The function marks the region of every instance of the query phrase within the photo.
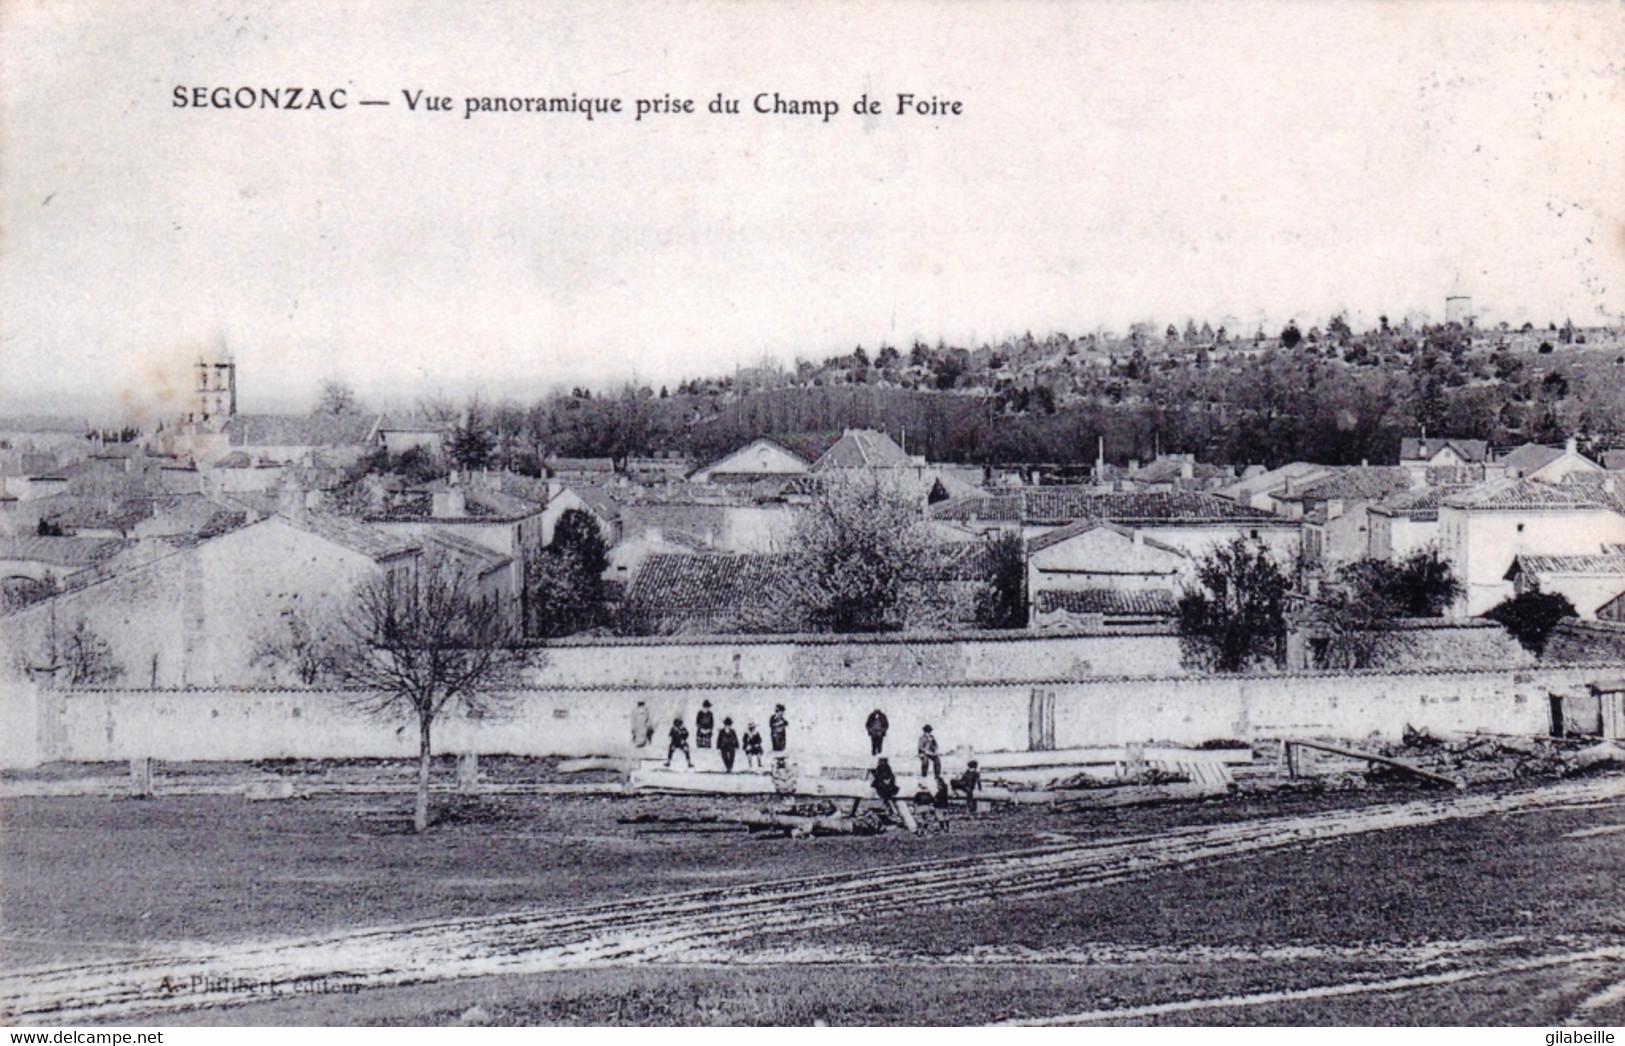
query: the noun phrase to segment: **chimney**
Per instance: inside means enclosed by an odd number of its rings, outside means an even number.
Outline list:
[[[296,518],[303,515],[306,510],[305,492],[296,485],[292,484],[286,484],[279,488],[277,514],[283,516]]]
[[[1140,471],[1141,464],[1139,458],[1132,458],[1129,462],[1129,470],[1130,474],[1134,474]]]
[[[1139,529],[1137,528],[1132,531],[1132,541],[1135,546],[1144,546],[1144,533]]]
[[[1182,479],[1192,479],[1194,475],[1194,464],[1192,460],[1186,459],[1181,462],[1180,473]]]
[[[1565,448],[1566,453],[1573,455],[1578,453],[1577,442],[1577,437],[1571,436],[1566,441]]]
[[[432,517],[438,519],[463,518],[466,514],[465,494],[461,487],[447,486],[445,488],[435,490],[432,496]]]

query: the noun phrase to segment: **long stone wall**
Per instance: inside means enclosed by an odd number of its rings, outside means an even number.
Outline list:
[[[787,637],[783,636],[563,641],[548,646],[532,681],[536,687],[746,684],[910,684],[924,682],[1020,682],[1170,674],[1179,670],[1180,650],[1176,635],[1068,635],[1040,636],[1017,632],[980,637],[946,636]]]
[[[514,692],[502,713],[479,720],[449,717],[435,729],[437,751],[538,756],[630,753],[630,718],[637,700],[648,703],[663,755],[664,729],[677,714],[690,724],[702,698],[740,725],[751,718],[764,728],[775,703],[787,706],[793,752],[866,756],[864,720],[873,708],[885,710],[893,727],[887,750],[911,755],[920,727],[929,721],[946,749],[1026,750],[1035,737],[1058,748],[1154,740],[1191,744],[1217,738],[1255,739],[1299,735],[1346,738],[1397,737],[1407,725],[1439,731],[1483,730],[1527,734],[1545,733],[1550,725],[1550,694],[1579,695],[1598,674],[1599,666],[1562,669],[1392,673],[1319,673],[1224,677],[1175,676],[1048,681],[781,684],[739,683],[547,687]],[[323,690],[50,690],[14,683],[4,691],[1,756],[8,768],[59,760],[104,761],[146,757],[177,761],[287,758],[408,757],[416,752],[416,730],[404,720],[383,721],[358,711],[353,695]],[[1602,674],[1618,678],[1625,666],[1602,666]]]

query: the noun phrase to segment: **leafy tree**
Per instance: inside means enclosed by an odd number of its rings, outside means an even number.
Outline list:
[[[437,462],[431,452],[420,446],[413,446],[408,448],[390,462],[390,469],[410,484],[419,484],[428,482],[445,475],[445,469]]]
[[[518,684],[527,659],[512,623],[477,594],[474,577],[449,557],[428,557],[413,568],[381,574],[360,584],[342,627],[338,673],[341,679],[363,693],[357,704],[374,715],[415,717],[419,731],[419,760],[414,818],[415,829],[422,833],[429,824],[428,788],[432,763],[432,726],[441,715],[458,706],[471,716],[484,716],[499,707],[498,690]]]
[[[1482,615],[1501,624],[1529,651],[1540,656],[1551,633],[1563,618],[1576,616],[1576,610],[1568,598],[1559,593],[1541,593],[1537,587],[1517,596],[1506,600]]]
[[[984,584],[977,594],[975,606],[975,620],[980,627],[991,629],[1025,628],[1027,621],[1026,562],[1025,544],[1019,531],[1008,531],[987,537],[984,552],[986,575]]]
[[[1279,665],[1284,661],[1286,628],[1285,611],[1289,580],[1261,541],[1238,538],[1211,551],[1198,564],[1197,575],[1201,588],[1187,590],[1178,603],[1181,644],[1186,663],[1222,672],[1234,672],[1261,665]]]
[[[484,469],[490,466],[496,446],[496,439],[480,418],[470,412],[469,420],[453,429],[447,450],[447,454],[452,463],[460,468],[470,470]]]
[[[810,505],[797,517],[794,536],[796,563],[785,584],[788,626],[837,633],[886,632],[927,624],[936,601],[934,588],[941,575],[937,545],[923,519],[920,501],[903,481],[870,471],[848,476],[825,474]]]
[[[1290,321],[1280,334],[1280,343],[1282,347],[1289,350],[1298,346],[1303,339],[1302,335],[1295,321]]]
[[[581,509],[569,509],[557,520],[552,544],[527,556],[525,567],[526,576],[527,630],[533,635],[555,637],[573,634],[603,623],[605,618],[605,597],[602,575],[607,566],[608,546],[594,517]]]
[[[1449,564],[1432,548],[1417,550],[1399,563],[1367,559],[1348,564],[1339,570],[1333,587],[1310,606],[1309,618],[1327,640],[1323,668],[1367,668],[1407,650],[1415,634],[1395,626],[1403,618],[1438,617],[1463,591]]]

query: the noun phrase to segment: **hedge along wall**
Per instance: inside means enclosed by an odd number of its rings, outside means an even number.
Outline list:
[[[655,723],[659,755],[672,717],[680,714],[690,727],[702,699],[711,699],[718,718],[754,719],[764,731],[774,704],[784,703],[791,723],[791,750],[809,756],[867,757],[864,718],[878,706],[892,723],[886,751],[911,758],[920,726],[931,722],[945,750],[1026,750],[1038,719],[1048,719],[1055,748],[1154,740],[1193,744],[1216,738],[1256,739],[1300,735],[1342,738],[1397,737],[1407,725],[1439,731],[1483,730],[1530,735],[1548,731],[1551,693],[1579,695],[1599,671],[1589,667],[1526,672],[1324,673],[1234,677],[1117,678],[1083,681],[860,685],[744,685],[531,689],[510,694],[504,713],[476,721],[453,716],[435,728],[436,751],[526,755],[631,754],[630,721],[636,701],[645,700]],[[11,689],[8,701],[31,701],[35,742],[3,745],[7,767],[55,760],[110,761],[142,756],[168,760],[406,757],[416,754],[416,729],[405,720],[383,721],[357,711],[351,695],[321,690],[34,690]],[[11,707],[4,723],[26,731],[29,708]],[[1618,677],[1621,665],[1603,671]]]

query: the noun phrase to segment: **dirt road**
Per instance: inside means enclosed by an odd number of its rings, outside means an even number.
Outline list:
[[[681,962],[693,955],[715,963],[733,943],[774,932],[834,926],[902,910],[1084,890],[1175,867],[1322,843],[1346,837],[1484,816],[1618,802],[1625,797],[1625,778],[1610,777],[1503,795],[1470,795],[1178,830],[1152,836],[1055,845],[920,864],[785,880],[723,890],[702,890],[622,902],[363,929],[328,936],[162,950],[132,961],[71,964],[17,971],[0,982],[0,1009],[13,1022],[71,1021],[152,1015],[313,994],[494,975],[660,962]],[[1598,953],[1588,957],[1611,962],[1617,957]]]

